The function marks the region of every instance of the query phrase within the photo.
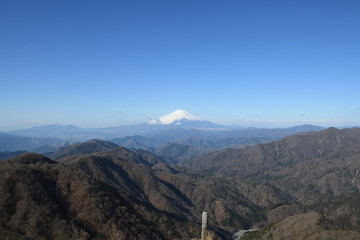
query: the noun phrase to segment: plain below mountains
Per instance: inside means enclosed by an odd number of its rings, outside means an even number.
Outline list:
[[[135,149],[145,149],[169,159],[169,161],[176,162],[189,158],[199,157],[204,154],[216,151],[226,147],[239,148],[260,143],[266,143],[299,132],[315,131],[322,128],[309,125],[306,125],[283,129],[261,129],[251,128],[235,130],[218,131],[214,131],[194,129],[185,129],[177,127],[159,131],[147,136],[137,135],[111,139],[109,141],[128,148]],[[47,135],[47,130],[40,136],[31,132],[36,129],[28,129],[34,136],[25,136],[6,133],[0,133],[0,152],[10,152],[23,151],[34,152],[49,156],[60,149],[70,145],[70,143],[75,141],[77,138],[64,139],[60,138],[50,138],[51,134]],[[82,134],[80,138],[85,140],[88,137],[100,136],[96,134],[90,135]],[[68,127],[55,128],[60,135],[63,129]],[[70,125],[69,132],[75,129]],[[72,133],[77,134],[77,129]],[[52,127],[40,127],[47,129]]]

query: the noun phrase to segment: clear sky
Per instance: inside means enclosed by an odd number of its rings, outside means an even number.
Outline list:
[[[79,1],[1,0],[0,8],[0,131],[4,131],[46,124],[71,124],[81,127],[103,127],[145,122],[169,113],[177,109],[184,109],[196,116],[216,123],[274,127],[308,123],[325,126],[360,125],[360,1],[337,0],[281,0],[277,1],[237,0],[175,0],[153,1],[145,0],[107,1],[89,0]]]

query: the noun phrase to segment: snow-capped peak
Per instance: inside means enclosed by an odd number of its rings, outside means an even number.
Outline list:
[[[193,121],[203,121],[203,120],[194,116],[190,114],[184,110],[177,110],[165,116],[163,116],[154,120],[150,121],[148,124],[156,125],[154,124],[164,125],[171,124],[177,122],[177,125],[180,121],[184,120]]]

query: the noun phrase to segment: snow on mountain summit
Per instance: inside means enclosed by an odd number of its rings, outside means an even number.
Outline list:
[[[194,121],[203,121],[203,120],[192,115],[184,110],[177,110],[169,114],[148,122],[148,124],[157,125],[166,125],[174,123],[181,123],[179,122],[183,120]]]

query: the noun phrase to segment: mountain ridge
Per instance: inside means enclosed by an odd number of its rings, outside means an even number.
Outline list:
[[[199,234],[202,210],[208,212],[210,225],[217,236],[226,239],[228,233],[240,229],[259,227],[278,222],[287,217],[312,211],[317,211],[325,216],[324,225],[332,229],[359,230],[360,214],[359,194],[360,186],[360,128],[343,129],[329,128],[318,132],[299,133],[268,143],[262,143],[240,149],[225,149],[172,165],[166,157],[162,157],[143,149],[128,149],[113,143],[95,139],[82,143],[76,143],[62,149],[63,153],[54,161],[40,155],[28,153],[0,162],[0,203],[4,225],[0,225],[0,231],[10,234],[9,230],[1,230],[2,226],[12,226],[12,233],[31,233],[25,231],[23,226],[31,226],[27,218],[53,230],[53,222],[46,217],[46,209],[71,209],[70,215],[78,229],[82,227],[91,238],[100,239],[107,234],[104,229],[110,229],[110,223],[122,231],[130,227],[128,219],[120,216],[131,216],[138,221],[143,229],[128,229],[128,239],[139,239],[141,234],[152,234],[154,239],[172,239],[176,237],[188,238]],[[192,153],[190,146],[173,143],[159,148],[156,153],[175,157]],[[62,235],[71,234],[70,223],[59,215],[55,214]],[[32,203],[38,200],[37,196],[42,196],[46,199],[53,199],[53,196],[60,196],[65,205],[48,205],[48,201]],[[191,137],[183,142],[200,147],[211,143]],[[24,207],[6,212],[6,206],[11,206],[13,199],[19,199]],[[50,223],[44,223],[42,219],[30,214],[39,210],[44,219],[48,219]],[[11,218],[22,219],[20,224],[16,225],[14,220],[9,222]],[[15,210],[26,209],[28,218],[20,211]],[[166,221],[153,227],[153,222],[161,221]],[[38,234],[46,234],[34,226],[33,229],[38,229]],[[170,225],[173,232],[166,232]],[[85,205],[76,205],[84,201]],[[17,236],[11,239],[22,239]],[[193,169],[186,169],[187,165]]]
[[[324,195],[332,197],[350,193],[360,191],[360,178],[358,173],[360,168],[360,128],[342,129],[330,128],[322,131],[307,133],[301,133],[286,137],[280,140],[263,144],[258,144],[254,146],[243,149],[224,149],[220,151],[211,153],[191,160],[180,161],[177,166],[184,167],[188,167],[203,174],[213,175],[234,176],[239,176],[251,181],[262,182],[264,181],[276,186],[282,191],[290,194],[303,204],[310,204],[315,201],[319,196]]]
[[[70,141],[85,141],[91,139],[97,139],[110,140],[115,138],[119,138],[136,135],[140,135],[146,137],[157,135],[161,135],[169,131],[176,132],[177,135],[183,135],[185,134],[180,132],[188,132],[184,135],[191,136],[195,136],[203,134],[203,133],[215,135],[219,134],[224,135],[235,136],[239,134],[244,136],[253,134],[260,131],[269,134],[271,134],[277,131],[279,136],[284,136],[280,129],[274,129],[270,130],[251,128],[242,128],[217,124],[192,115],[186,111],[180,109],[171,113],[148,122],[138,124],[98,128],[80,128],[73,125],[54,125],[40,126],[7,132],[7,134],[14,134],[18,136],[37,137],[50,137]],[[319,130],[319,127],[308,125],[303,125],[283,129],[293,133],[299,131],[310,131]]]

